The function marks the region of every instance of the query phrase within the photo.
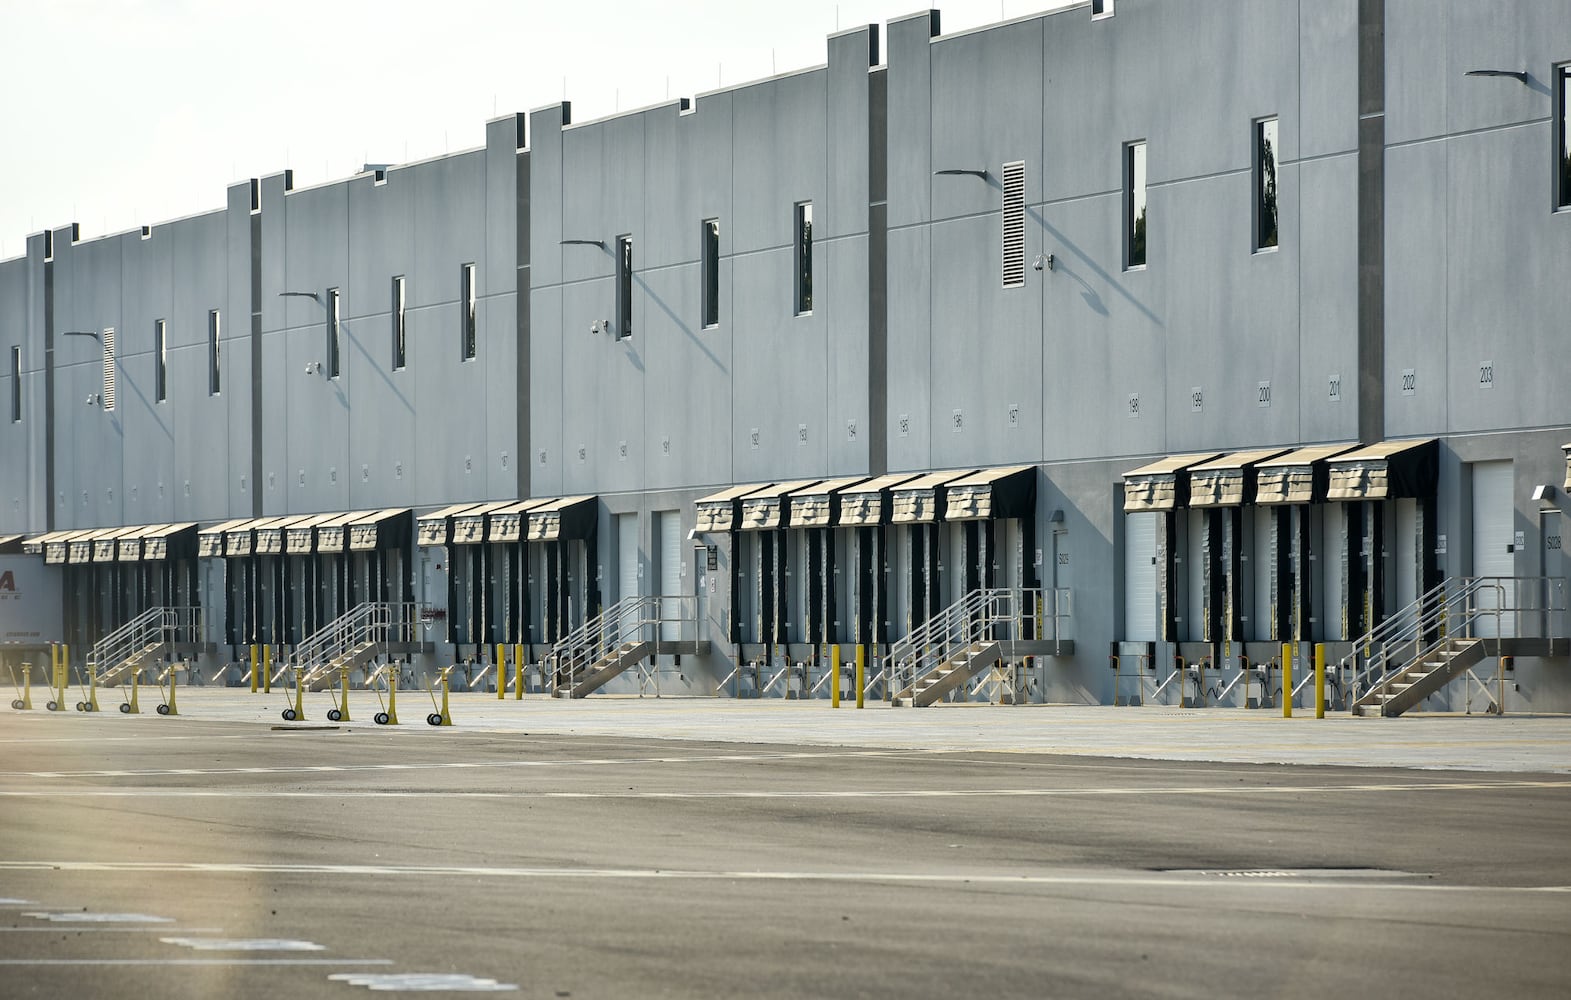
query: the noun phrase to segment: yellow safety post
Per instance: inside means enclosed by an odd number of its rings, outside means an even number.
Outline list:
[[[303,696],[302,679],[303,667],[296,665],[293,669],[295,682],[294,687],[295,700],[293,721],[303,721],[305,717],[303,711]]]
[[[839,646],[835,645],[831,647],[831,669],[832,673],[831,692],[831,707],[836,709],[840,708],[841,692],[841,655]]]
[[[522,700],[525,684],[524,668],[525,664],[524,649],[523,644],[515,644],[514,649],[514,690],[515,700]]]
[[[176,692],[178,671],[176,666],[171,664],[169,671],[169,695],[167,703],[160,707],[160,714],[167,715],[179,715],[176,704]]]
[[[442,677],[442,693],[441,720],[440,724],[444,726],[452,726],[453,724],[450,712],[449,701],[449,674],[445,670]]]
[[[30,692],[31,684],[31,675],[33,666],[30,660],[22,663],[24,678],[23,695],[21,708],[24,710],[32,710],[32,705]]]
[[[1326,700],[1325,695],[1325,643],[1316,643],[1314,651],[1315,685],[1316,690],[1315,699],[1315,714],[1317,719],[1323,719],[1325,715]]]
[[[398,720],[396,710],[396,696],[399,672],[397,663],[388,664],[389,692],[387,707],[388,725],[398,725]]]
[[[258,667],[259,665],[259,652],[257,644],[251,644],[249,648],[250,670],[250,692],[254,694],[258,693],[259,687]]]
[[[337,721],[351,721],[349,706],[349,695],[350,683],[349,676],[350,668],[346,665],[340,667],[341,681],[341,697],[339,707],[339,717]]]
[[[1292,718],[1293,698],[1293,652],[1291,643],[1284,643],[1282,654],[1283,688],[1283,718]]]
[[[506,692],[506,659],[505,654],[506,648],[504,644],[498,643],[496,647],[496,658],[495,662],[496,672],[495,684],[498,700],[504,700]]]
[[[866,646],[858,644],[857,648],[855,668],[855,685],[857,708],[862,710],[865,706],[865,690]]]
[[[262,650],[263,674],[264,694],[270,694],[271,690],[271,666],[272,658],[270,645],[263,645]]]

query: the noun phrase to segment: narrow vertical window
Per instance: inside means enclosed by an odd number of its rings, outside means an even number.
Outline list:
[[[1092,19],[1094,20],[1106,18],[1114,16],[1115,0],[1092,0],[1091,7]]]
[[[101,403],[104,410],[113,411],[116,405],[115,332],[113,327],[104,328],[101,336],[102,356],[102,382]]]
[[[802,202],[795,205],[795,313],[800,314],[812,313],[813,308],[813,285],[812,262],[813,238],[813,207],[811,202]]]
[[[1556,93],[1557,113],[1556,118],[1557,158],[1556,208],[1571,208],[1571,118],[1568,110],[1571,106],[1571,66],[1562,65],[1556,72]]]
[[[719,224],[717,219],[703,220],[701,227],[701,251],[702,310],[701,323],[703,327],[717,326],[719,322],[719,290],[718,269],[719,247]]]
[[[1125,216],[1126,268],[1145,267],[1147,260],[1146,142],[1130,142],[1125,148]]]
[[[341,357],[342,353],[340,296],[339,289],[330,287],[327,291],[326,347],[328,374],[329,378],[338,378],[341,374]]]
[[[621,340],[631,338],[633,331],[632,298],[633,252],[633,241],[630,235],[618,236],[616,243],[616,283],[614,340]]]
[[[209,368],[209,395],[218,395],[221,390],[221,320],[220,311],[215,309],[209,312],[208,336]]]
[[[22,420],[22,381],[21,350],[20,346],[12,346],[11,351],[11,370],[12,382],[11,405],[11,420],[14,424]]]
[[[1278,221],[1278,118],[1268,118],[1255,122],[1255,162],[1254,166],[1256,250],[1278,247]]]
[[[476,306],[477,290],[475,264],[467,263],[462,266],[461,316],[462,332],[462,360],[476,359],[477,353]]]
[[[1024,286],[1025,180],[1025,166],[1023,161],[1002,164],[1002,284],[1004,288],[1020,287]]]
[[[155,377],[154,382],[156,402],[164,402],[167,398],[167,364],[166,341],[166,324],[164,320],[160,319],[155,321],[154,332],[153,358],[155,370]]]
[[[406,366],[407,350],[405,306],[405,278],[401,275],[392,278],[390,311],[391,315],[392,349],[393,370],[403,370]]]

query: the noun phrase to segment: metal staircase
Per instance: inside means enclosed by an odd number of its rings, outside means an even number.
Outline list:
[[[177,644],[197,643],[201,630],[201,610],[195,607],[153,607],[103,637],[94,645],[87,658],[87,669],[98,685],[107,686],[119,683],[152,662],[172,651]]]
[[[1019,635],[1022,592],[1015,589],[982,589],[974,590],[891,646],[889,654],[891,701],[897,705],[908,703],[917,708],[931,705],[1002,659],[1004,646]]]
[[[557,697],[583,698],[645,659],[660,652],[693,652],[697,628],[696,599],[689,597],[635,596],[617,602],[558,641],[550,654],[553,665],[550,682]]]
[[[1464,675],[1488,655],[1507,655],[1517,650],[1532,654],[1557,637],[1550,635],[1550,617],[1564,610],[1564,581],[1554,578],[1475,577],[1446,580],[1358,640],[1350,660],[1354,676],[1352,714],[1397,717]]]
[[[276,682],[290,670],[301,668],[299,684],[313,690],[327,685],[342,671],[363,665],[374,657],[390,652],[393,646],[414,643],[421,624],[420,606],[412,603],[364,602],[320,629],[297,646],[291,658],[282,665],[272,678]]]

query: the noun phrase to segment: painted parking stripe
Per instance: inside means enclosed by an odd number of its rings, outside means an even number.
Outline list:
[[[247,939],[174,937],[162,937],[160,942],[203,951],[325,951],[325,946],[310,941],[270,938]]]
[[[329,980],[344,982],[351,985],[364,986],[373,991],[426,992],[494,992],[517,991],[517,985],[486,978],[479,978],[463,974],[431,973],[365,974],[353,973],[329,975]]]
[[[136,913],[53,912],[48,911],[25,912],[21,915],[48,921],[60,923],[150,924],[175,922],[172,918]]]
[[[852,789],[656,791],[478,791],[435,789],[386,790],[346,789],[341,790],[205,789],[152,787],[85,789],[0,789],[0,798],[308,799],[349,799],[606,800],[871,800],[973,798],[1039,798],[1303,795],[1308,794],[1386,794],[1406,792],[1553,789],[1571,790],[1571,780],[1522,780],[1505,781],[1271,785],[1146,786],[1074,788]]]
[[[235,958],[137,959],[0,959],[0,967],[63,967],[86,966],[147,967],[173,967],[308,966],[348,966],[391,965],[393,960],[354,958],[270,958],[248,959]]]
[[[220,933],[224,929],[220,927],[170,927],[163,925],[152,925],[148,926],[86,926],[69,928],[70,932],[77,935],[88,933],[151,933],[166,934],[172,931],[180,931],[186,933]],[[60,934],[62,929],[58,927],[0,927],[0,934],[15,933],[45,933]]]
[[[1115,872],[1080,874],[1027,874],[986,872],[754,871],[583,867],[499,867],[477,866],[276,864],[255,863],[0,861],[0,870],[54,870],[78,872],[124,872],[135,873],[341,876],[356,879],[396,877],[435,878],[469,877],[511,879],[794,881],[889,884],[964,884],[1042,886],[1179,887],[1284,887],[1349,891],[1537,894],[1569,892],[1571,885],[1481,886],[1404,882],[1401,873],[1388,881],[1375,879],[1348,880],[1333,873],[1323,878],[1307,873],[1300,879],[1213,881],[1207,875],[1152,872]]]

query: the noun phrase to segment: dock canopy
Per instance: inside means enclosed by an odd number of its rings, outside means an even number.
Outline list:
[[[532,541],[580,540],[589,538],[593,533],[597,519],[598,497],[592,495],[555,499],[529,511],[527,515],[527,540]]]
[[[1438,481],[1438,442],[1434,439],[1387,441],[1338,456],[1328,463],[1327,499],[1347,501],[1430,497],[1435,495]]]
[[[1273,448],[1232,453],[1215,460],[1189,468],[1189,507],[1194,508],[1231,507],[1254,503],[1257,487],[1258,464],[1283,454],[1287,449]]]
[[[337,513],[316,526],[317,537],[315,551],[319,553],[340,553],[346,551],[349,525],[370,513],[365,511]]]
[[[544,499],[537,498],[508,504],[487,514],[486,541],[490,543],[517,543],[523,536],[528,512],[544,506],[552,501],[548,498]]]
[[[342,515],[334,513],[323,513],[309,516],[285,527],[285,552],[290,555],[306,555],[315,551],[315,539],[317,527]]]
[[[97,528],[85,530],[67,541],[67,562],[73,564],[83,564],[91,562],[94,542],[98,536],[114,529]]]
[[[231,525],[224,533],[224,556],[229,557],[247,557],[261,552],[259,541],[261,532],[265,531],[269,532],[268,541],[270,545],[274,537],[271,532],[276,528],[279,547],[281,548],[283,530],[290,523],[300,519],[300,515],[288,515],[251,519]]]
[[[23,545],[24,535],[20,534],[6,534],[0,536],[0,554],[16,554],[23,551]]]
[[[817,484],[812,479],[775,484],[747,495],[741,501],[741,530],[763,530],[781,528],[789,524],[786,495],[798,489],[807,488]]]
[[[1254,502],[1259,505],[1322,503],[1325,499],[1328,479],[1327,460],[1357,448],[1352,442],[1303,448],[1259,463],[1256,468],[1256,492]]]
[[[140,526],[127,526],[113,529],[108,529],[95,535],[93,539],[92,561],[97,563],[117,562],[118,541],[122,538],[135,535],[141,530]]]
[[[67,561],[70,540],[80,535],[89,533],[91,529],[71,529],[52,532],[29,539],[24,545],[24,552],[31,546],[36,546],[33,551],[43,550],[46,564],[62,564]]]
[[[892,474],[868,480],[840,492],[840,511],[838,523],[842,526],[876,525],[887,522],[890,512],[889,490],[917,478],[914,474],[908,472]]]
[[[788,511],[789,523],[796,527],[825,527],[835,524],[840,512],[840,493],[867,480],[860,477],[851,477],[824,481],[792,491],[788,496]]]
[[[1209,462],[1219,457],[1219,452],[1171,456],[1124,474],[1124,509],[1125,513],[1156,511],[1169,511],[1187,505],[1189,496],[1187,470],[1194,466]]]
[[[696,516],[695,533],[713,533],[728,532],[736,528],[739,518],[740,499],[745,495],[768,488],[770,484],[753,484],[732,487],[699,499],[695,504]]]
[[[367,551],[396,546],[407,538],[410,507],[384,509],[366,514],[349,524],[349,550],[354,551]]]
[[[486,523],[488,515],[515,505],[519,502],[515,499],[511,500],[481,503],[452,516],[451,544],[457,545],[480,544],[486,540]]]
[[[1036,471],[1034,466],[1017,466],[984,470],[949,483],[945,488],[945,502],[944,519],[948,521],[1032,517],[1035,511]]]
[[[954,470],[925,475],[901,485],[892,492],[891,522],[896,523],[931,523],[943,519],[944,499],[941,488],[952,482],[975,475],[977,470]]]
[[[221,557],[224,553],[225,534],[228,530],[249,522],[249,517],[222,522],[199,530],[198,537],[198,555],[203,558]]]
[[[172,554],[180,558],[188,558],[196,552],[198,537],[198,525],[194,522],[176,522],[151,527],[141,537],[141,558],[145,561],[160,561],[168,559]]]
[[[287,531],[294,526],[312,519],[312,515],[293,515],[274,519],[267,523],[260,523],[255,526],[255,555],[277,555],[284,552]]]
[[[417,546],[442,546],[448,544],[450,539],[451,520],[454,516],[483,505],[474,501],[450,506],[417,516],[416,523]]]

